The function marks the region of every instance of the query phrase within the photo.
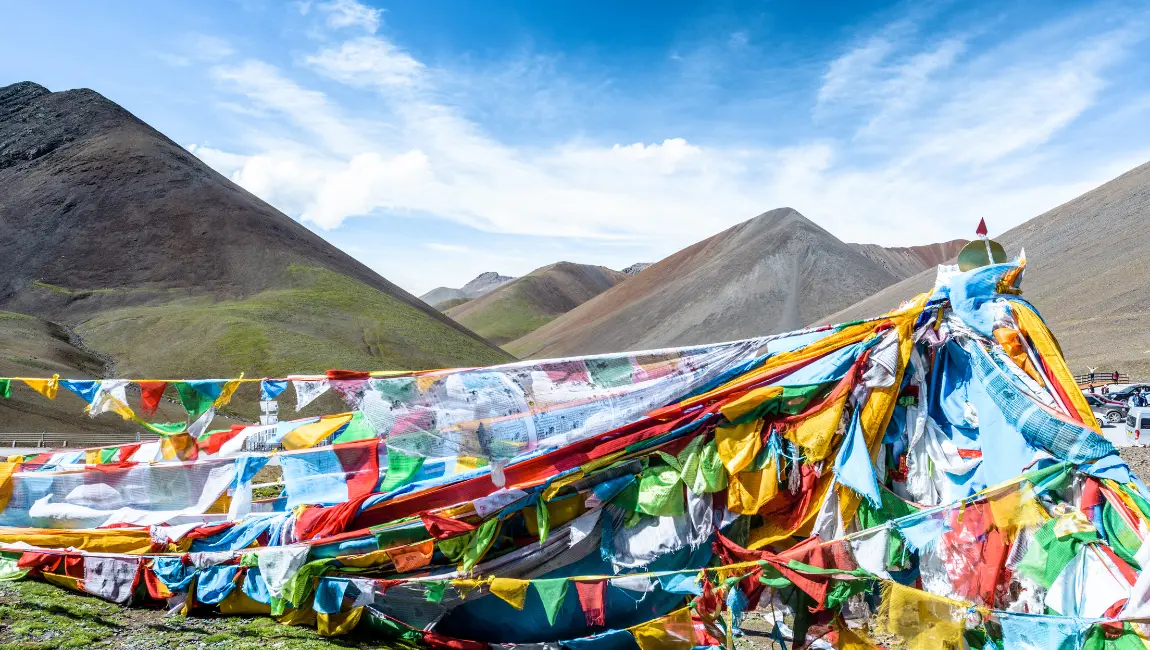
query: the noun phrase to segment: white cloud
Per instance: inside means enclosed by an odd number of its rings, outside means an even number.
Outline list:
[[[414,84],[425,66],[386,40],[375,37],[363,37],[342,43],[338,48],[325,48],[315,55],[306,57],[306,62],[318,72],[337,81],[360,87],[388,88],[395,86],[406,86]]]
[[[193,34],[189,39],[189,45],[195,56],[202,61],[218,61],[227,58],[236,52],[227,41],[221,38],[214,36],[202,34]]]
[[[375,33],[380,27],[383,10],[374,8],[352,0],[332,0],[320,3],[314,7],[321,13],[325,15],[325,23],[329,28],[336,29],[355,27],[362,29],[370,33]],[[310,11],[311,5],[301,5],[301,14]]]
[[[232,156],[211,147],[188,147],[204,160],[279,208],[322,229],[337,229],[351,216],[397,214],[444,219],[488,233],[596,243],[600,248],[625,242],[630,257],[641,244],[652,260],[768,209],[786,205],[796,208],[844,240],[910,245],[968,235],[981,216],[998,232],[1078,194],[1115,173],[1112,155],[1105,166],[1053,148],[1068,128],[1098,104],[1115,64],[1129,54],[1133,32],[1080,26],[1072,38],[1041,30],[1014,36],[991,50],[974,51],[966,34],[950,34],[928,41],[907,40],[907,26],[897,25],[861,39],[828,64],[820,87],[804,108],[835,119],[836,135],[795,137],[792,145],[709,141],[672,131],[652,141],[605,141],[575,134],[547,143],[519,145],[493,135],[459,106],[465,99],[442,89],[457,73],[429,68],[394,43],[371,35],[328,45],[300,59],[310,70],[353,89],[371,91],[367,109],[293,79],[285,71],[258,60],[215,67],[214,79],[272,118],[255,122],[249,156]],[[425,249],[460,254],[459,245],[427,242]],[[1125,162],[1150,144],[1129,143]],[[1053,163],[1066,168],[1056,181],[1047,171]],[[468,264],[493,263],[510,250]]]

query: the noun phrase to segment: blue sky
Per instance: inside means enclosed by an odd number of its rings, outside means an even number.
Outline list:
[[[906,4],[859,2],[825,5],[779,2],[358,2],[354,0],[53,3],[0,1],[0,16],[11,26],[0,46],[0,84],[32,79],[54,90],[88,86],[115,100],[229,177],[417,295],[437,285],[459,286],[483,270],[518,275],[559,259],[622,268],[635,261],[652,261],[769,209],[790,205],[844,240],[906,246],[971,235],[980,217],[999,233],[1150,159],[1150,75],[1146,75],[1150,10],[1146,3],[933,2]]]

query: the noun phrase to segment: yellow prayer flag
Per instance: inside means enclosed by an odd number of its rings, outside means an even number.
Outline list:
[[[777,461],[773,458],[762,470],[741,472],[737,474],[731,474],[728,487],[728,509],[733,513],[749,515],[755,514],[767,503],[778,494],[778,476]]]
[[[227,405],[242,382],[244,375],[242,372],[240,377],[229,381],[224,384],[219,395],[212,405],[217,408]]]
[[[358,568],[369,568],[381,566],[392,561],[388,550],[384,549],[363,554],[339,557],[339,562],[343,567]]]
[[[750,466],[762,448],[762,430],[764,423],[762,419],[731,426],[721,426],[715,428],[715,438],[718,455],[729,474],[735,474]]]
[[[322,440],[350,422],[353,416],[351,413],[337,415],[325,416],[318,421],[298,427],[289,432],[283,439],[282,443],[285,449],[290,450],[303,449],[313,447]]]
[[[805,458],[810,462],[817,462],[829,456],[834,435],[842,421],[843,411],[850,392],[845,391],[842,396],[816,413],[804,418],[794,427],[784,435],[792,440],[803,450]]]
[[[684,607],[666,616],[654,619],[628,629],[633,635],[640,650],[689,650],[696,645],[694,627],[689,608]]]
[[[879,647],[863,635],[849,628],[839,619],[835,626],[838,633],[838,638],[835,647],[841,650],[875,650]]]
[[[490,589],[492,593],[518,610],[524,609],[527,590],[531,581],[516,579],[495,577],[491,582]]]
[[[14,462],[0,462],[0,513],[6,508],[13,492],[13,483],[12,476],[15,471],[20,467],[20,463]]]
[[[21,380],[26,384],[49,399],[55,399],[58,390],[59,382],[59,375],[55,374],[49,379],[27,379]]]
[[[964,617],[971,604],[938,596],[893,582],[884,582],[882,588],[882,601],[876,619],[878,629],[885,633],[898,636],[905,640],[907,648],[911,650],[938,650],[942,648],[961,648]]]
[[[455,579],[449,581],[450,585],[458,591],[461,599],[466,599],[467,595],[471,593],[476,588],[488,582],[487,580],[469,579]]]
[[[317,631],[324,636],[338,636],[348,634],[358,625],[362,617],[364,606],[359,606],[347,612],[330,614],[320,613],[316,614]]]

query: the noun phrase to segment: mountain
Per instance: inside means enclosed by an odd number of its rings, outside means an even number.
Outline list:
[[[753,218],[676,253],[529,334],[503,347],[519,357],[547,357],[706,343],[754,336],[798,328],[826,313],[833,312],[897,281],[899,277],[793,210],[783,207]]]
[[[503,276],[495,272],[484,272],[460,288],[438,287],[419,297],[426,303],[443,311],[472,299],[481,297],[517,278],[510,276]],[[449,305],[445,303],[454,303]]]
[[[313,232],[221,176],[188,152],[119,106],[90,89],[51,92],[35,83],[24,82],[0,88],[0,249],[0,309],[36,317],[68,331],[89,350],[110,361],[117,376],[205,377],[266,376],[313,372],[335,367],[366,369],[467,366],[506,361],[508,355],[323,240]],[[13,425],[5,412],[0,427]]]
[[[652,263],[636,263],[622,269],[622,273],[631,276],[635,275],[649,267],[653,265]]]
[[[1022,286],[1023,296],[1039,309],[1060,342],[1063,351],[1074,371],[1085,373],[1090,366],[1105,372],[1116,368],[1139,378],[1150,378],[1150,259],[1147,255],[1150,245],[1150,163],[1146,163],[1076,198],[995,237],[1012,257],[1025,247],[1027,264]],[[840,312],[821,319],[833,323],[881,313],[896,307],[899,302],[931,287],[936,273],[931,269],[892,286]]]
[[[876,262],[899,277],[905,279],[926,270],[935,268],[939,265],[954,260],[962,248],[970,240],[956,239],[947,242],[911,247],[885,247],[874,244],[849,244],[852,248]]]
[[[457,321],[495,343],[504,343],[520,337],[538,328],[627,279],[628,275],[605,267],[561,262],[540,268],[485,295],[448,310],[447,314]]]

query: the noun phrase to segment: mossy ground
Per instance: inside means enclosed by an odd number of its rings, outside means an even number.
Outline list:
[[[224,617],[202,618],[169,615],[161,609],[124,608],[97,598],[74,593],[43,582],[25,580],[11,583],[0,583],[0,650],[50,650],[58,648],[120,648],[138,650],[164,650],[182,648],[244,650],[331,650],[339,648],[389,648],[398,646],[372,640],[365,632],[339,638],[323,638],[311,628],[282,625],[267,617]]]

